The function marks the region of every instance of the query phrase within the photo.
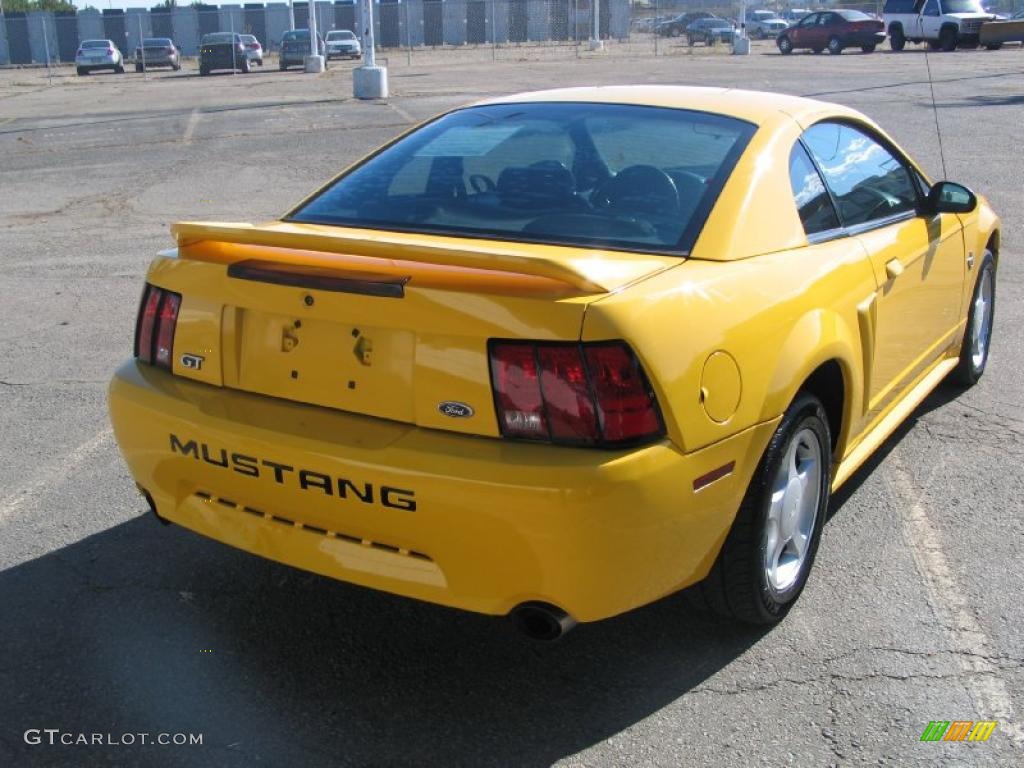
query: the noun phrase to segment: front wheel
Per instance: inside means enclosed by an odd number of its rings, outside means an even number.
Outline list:
[[[837,55],[842,53],[843,47],[839,37],[833,36],[828,41],[827,47],[830,54]]]
[[[988,361],[993,325],[995,300],[996,278],[994,259],[992,253],[986,249],[978,274],[969,310],[966,331],[961,347],[958,365],[951,374],[952,381],[964,387],[974,386],[983,374]]]
[[[793,45],[791,41],[788,37],[784,36],[778,39],[777,45],[781,53],[785,55],[791,54],[793,50]]]
[[[691,591],[694,600],[727,617],[754,624],[773,624],[784,618],[804,588],[814,560],[828,508],[831,477],[831,434],[824,409],[817,397],[801,392],[786,411],[752,478],[728,536],[707,578]]]

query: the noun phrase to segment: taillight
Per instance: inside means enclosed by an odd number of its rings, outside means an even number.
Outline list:
[[[181,295],[147,284],[141,303],[137,324],[135,342],[135,356],[144,362],[154,364],[168,370],[172,370],[172,359],[173,343],[181,300]]]
[[[490,349],[492,383],[499,426],[502,436],[563,444],[612,447],[649,441],[663,435],[664,429],[657,403],[647,378],[631,349],[624,342],[570,343],[491,341]]]
[[[108,48],[106,52],[108,56],[109,55],[113,55],[114,51],[112,48]]]

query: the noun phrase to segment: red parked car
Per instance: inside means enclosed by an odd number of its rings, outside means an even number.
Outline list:
[[[790,54],[795,48],[809,49],[818,54],[826,49],[832,54],[840,54],[846,47],[859,46],[864,53],[871,53],[885,38],[884,25],[882,21],[859,11],[840,9],[840,10],[811,13],[781,33],[776,41],[781,54]]]

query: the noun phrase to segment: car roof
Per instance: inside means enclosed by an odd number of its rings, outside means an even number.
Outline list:
[[[784,120],[814,121],[825,115],[864,120],[863,116],[853,110],[831,103],[785,94],[727,88],[663,85],[617,85],[611,86],[565,88],[516,94],[487,100],[479,104],[542,102],[581,102],[649,106],[700,111],[737,118],[760,126]]]

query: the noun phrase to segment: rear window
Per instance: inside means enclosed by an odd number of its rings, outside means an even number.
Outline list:
[[[392,145],[340,178],[289,215],[292,221],[417,232],[632,250],[688,252],[755,126],[737,119],[700,112],[642,106],[583,103],[496,104],[449,113]]]
[[[229,33],[212,33],[204,36],[201,41],[201,45],[217,44],[222,43],[230,43],[240,41],[240,35]]]
[[[86,49],[98,49],[100,48],[105,49],[113,46],[110,41],[104,40],[88,40],[81,43],[81,48]]]
[[[888,0],[884,7],[884,14],[907,14],[914,13],[914,8],[916,0]]]
[[[835,12],[847,21],[857,21],[870,20],[874,18],[862,12],[855,10],[840,9]]]
[[[310,37],[310,34],[308,30],[294,30],[285,33],[282,40],[286,42],[300,40],[309,41]]]
[[[144,47],[171,47],[171,40],[166,38],[146,38],[143,42]]]

